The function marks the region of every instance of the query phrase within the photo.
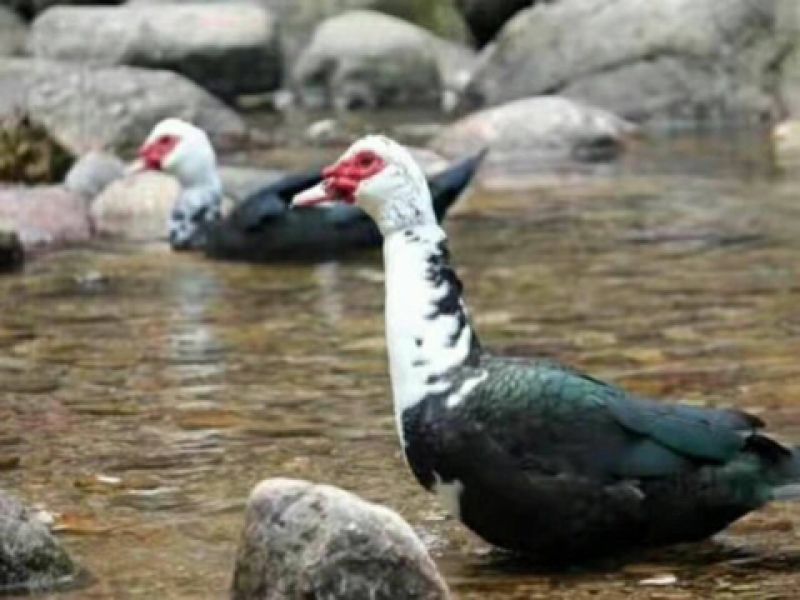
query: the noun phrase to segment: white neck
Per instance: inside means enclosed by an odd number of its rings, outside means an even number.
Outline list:
[[[181,185],[181,190],[171,213],[169,221],[169,236],[171,244],[175,247],[182,247],[202,245],[205,241],[202,229],[206,224],[217,220],[221,217],[222,187],[215,168],[205,171],[202,177],[196,176],[192,178],[186,183],[179,178]]]
[[[478,340],[470,326],[466,308],[461,298],[461,286],[449,263],[445,233],[435,222],[389,232],[384,241],[384,255],[386,279],[386,333],[395,415],[402,442],[402,413],[430,395],[449,391],[450,385],[444,375],[451,369],[461,366],[475,355],[479,348]]]

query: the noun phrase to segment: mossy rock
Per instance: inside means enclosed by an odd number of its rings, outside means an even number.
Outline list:
[[[45,128],[23,115],[17,115],[0,120],[0,182],[6,182],[28,184],[59,183],[64,179],[74,160],[64,147],[51,137]]]

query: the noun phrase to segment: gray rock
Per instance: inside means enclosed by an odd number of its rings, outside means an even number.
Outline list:
[[[180,189],[177,181],[170,176],[159,172],[147,171],[115,180],[91,202],[90,215],[95,231],[102,236],[135,241],[155,241],[166,240],[168,236],[168,219]]]
[[[489,171],[506,175],[520,175],[550,172],[583,164],[593,164],[614,159],[624,150],[626,139],[635,132],[635,126],[606,111],[564,98],[552,96],[543,96],[524,99],[475,113],[450,125],[429,144],[431,148],[449,158],[457,158],[486,146],[490,148],[485,164]]]
[[[0,590],[30,590],[43,591],[65,583],[74,575],[74,566],[69,557],[47,528],[43,525],[15,498],[0,489]]]
[[[781,76],[779,87],[780,98],[784,108],[789,116],[796,117],[800,117],[800,36],[798,36],[798,43],[784,61]]]
[[[16,232],[25,248],[73,243],[87,241],[91,236],[91,230],[86,203],[82,198],[59,187],[49,186],[23,187],[0,188],[0,228]]]
[[[478,46],[482,47],[488,44],[502,28],[506,22],[521,10],[531,6],[535,0],[455,0],[457,8],[463,16]]]
[[[238,551],[232,593],[233,600],[283,600],[289,598],[311,598],[327,600],[368,598],[372,600],[441,599],[449,597],[446,586],[424,546],[407,523],[392,510],[366,502],[341,489],[297,480],[271,479],[258,484],[248,502],[243,534]]]
[[[280,22],[284,46],[287,51],[285,55],[291,59],[299,55],[310,39],[313,32],[317,25],[324,20],[350,10],[363,9],[374,10],[395,16],[420,26],[438,35],[458,41],[465,41],[468,36],[464,22],[453,4],[453,0],[259,0],[236,0],[253,2],[267,8],[275,14]],[[128,4],[185,4],[201,2],[206,3],[229,3],[231,0],[129,0]]]
[[[311,42],[295,64],[292,75],[292,84],[302,105],[312,108],[327,106],[346,108],[401,106],[434,107],[440,105],[444,80],[457,81],[458,75],[453,73],[469,60],[470,54],[467,49],[455,50],[453,45],[406,21],[373,11],[360,10],[346,13],[325,21],[316,29]]]
[[[37,14],[57,5],[111,5],[123,3],[125,0],[4,0],[5,4],[23,16],[27,19],[31,19]]]
[[[102,236],[133,241],[162,241],[168,238],[168,219],[180,191],[179,183],[171,176],[158,171],[146,171],[127,175],[110,183],[91,203],[90,214],[95,231]],[[222,207],[223,214],[227,214],[234,205],[248,194],[278,178],[280,173],[266,170],[241,167],[221,167],[220,175],[226,195]]]
[[[167,117],[177,117],[194,123],[209,134],[216,147],[224,151],[240,147],[248,138],[245,123],[237,114],[208,93],[180,75],[166,71],[147,70],[130,67],[90,67],[78,64],[24,59],[0,60],[0,118],[22,111],[44,126],[56,140],[76,156],[95,150],[105,150],[117,153],[129,152],[137,148],[156,123]]]
[[[0,5],[0,56],[16,56],[24,54],[28,32],[28,27],[17,14],[7,7]]]
[[[589,102],[634,120],[761,120],[775,116],[780,110],[774,91],[775,73],[791,42],[776,27],[777,0],[660,0],[654,3],[637,0],[575,0],[535,6],[519,13],[503,30],[495,43],[485,53],[468,89],[472,99],[492,105],[537,94],[557,94]]]
[[[125,176],[125,164],[117,157],[111,154],[103,152],[90,152],[77,160],[65,178],[64,185],[67,190],[79,194],[88,200],[92,199],[105,189],[112,182]]]
[[[250,2],[230,2],[225,4],[147,5],[118,7],[60,7],[52,9],[38,17],[32,26],[31,49],[35,56],[46,59],[83,61],[98,65],[126,65],[176,71],[222,98],[233,99],[236,95],[274,90],[280,85],[282,60],[276,22],[267,10]]]

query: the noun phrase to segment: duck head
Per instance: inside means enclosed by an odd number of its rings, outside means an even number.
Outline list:
[[[370,135],[358,140],[332,165],[323,170],[323,181],[317,186],[294,197],[293,206],[310,206],[326,202],[336,202],[357,205],[370,215],[384,235],[396,231],[427,224],[436,224],[430,193],[424,174],[418,164],[404,147],[385,136]]]
[[[204,243],[205,223],[219,219],[221,206],[221,187],[217,173],[216,156],[211,142],[203,130],[191,124],[176,118],[169,118],[158,123],[140,147],[138,169],[162,171],[175,177],[181,185],[181,191],[170,215],[169,222],[169,241],[174,249],[186,249],[200,246]]]
[[[216,170],[216,156],[212,145],[206,133],[201,129],[189,123],[176,118],[169,118],[158,123],[151,132],[139,150],[139,156],[144,169],[159,170],[174,176],[185,187],[192,187],[206,181]]]

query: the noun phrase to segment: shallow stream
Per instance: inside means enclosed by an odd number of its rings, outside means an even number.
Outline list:
[[[458,598],[670,599],[721,598],[796,599],[800,576],[800,506],[776,506],[738,523],[718,543],[681,548],[575,572],[547,573],[502,562],[452,520],[414,482],[401,457],[393,425],[384,352],[382,265],[379,250],[340,264],[258,266],[222,263],[171,253],[163,246],[101,245],[49,254],[31,263],[22,275],[0,278],[0,485],[55,514],[60,537],[90,576],[82,588],[51,596],[67,599],[225,599],[247,493],[263,477],[290,476],[335,484],[392,507],[410,521],[428,544]],[[774,173],[764,141],[752,134],[664,140],[639,147],[613,172],[541,183],[526,191],[473,193],[447,223],[451,244],[484,344],[506,353],[551,356],[640,391],[702,404],[743,407],[764,417],[781,437],[800,440],[800,183]]]

